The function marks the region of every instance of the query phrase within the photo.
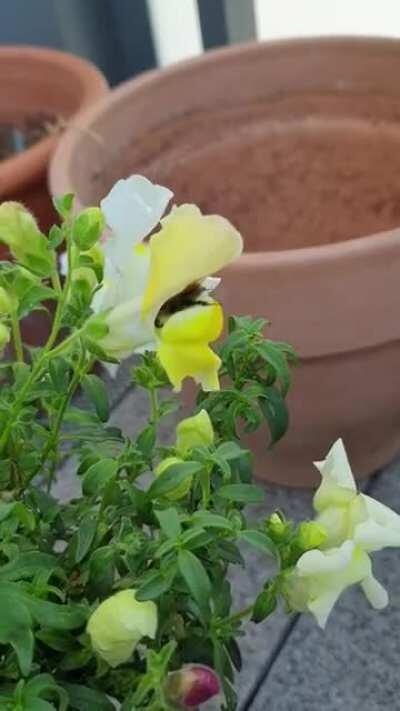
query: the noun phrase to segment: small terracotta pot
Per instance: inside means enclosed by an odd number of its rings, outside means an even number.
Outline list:
[[[49,115],[59,120],[61,126],[67,120],[73,128],[77,112],[91,105],[108,91],[107,82],[99,70],[89,62],[63,52],[33,47],[17,46],[0,47],[0,94],[3,98],[0,107],[0,124],[18,124],[35,115]],[[23,202],[34,214],[44,232],[57,220],[47,186],[47,169],[49,160],[60,135],[60,130],[47,136],[22,152],[4,160],[0,160],[0,200],[14,200]],[[48,330],[48,321],[45,315],[34,313],[23,324],[24,339],[35,346],[42,341]],[[0,260],[8,257],[6,248],[0,244]]]
[[[0,48],[0,90],[3,100],[0,109],[0,124],[18,122],[36,114],[51,114],[62,122],[67,121],[73,126],[77,112],[88,107],[107,92],[108,86],[105,78],[97,68],[87,61],[66,53],[53,50],[33,47],[6,46]],[[54,218],[46,183],[46,172],[49,159],[60,134],[47,136],[23,152],[0,162],[0,200],[9,199],[20,200],[34,212],[44,229],[49,227]]]
[[[293,342],[301,357],[290,396],[291,428],[286,438],[268,453],[266,432],[250,439],[256,453],[258,477],[293,485],[311,485],[318,480],[311,461],[322,458],[337,437],[343,436],[357,477],[366,477],[393,457],[400,446],[400,288],[400,197],[400,85],[400,41],[379,39],[330,38],[248,45],[217,51],[162,71],[151,72],[120,87],[80,120],[81,132],[68,131],[60,143],[51,166],[51,186],[54,194],[73,189],[82,204],[98,202],[117,178],[138,172],[174,188],[177,202],[194,201],[206,211],[225,214],[243,231],[246,251],[239,261],[225,272],[219,294],[228,312],[247,313],[272,319],[269,337]],[[87,129],[103,138],[104,150],[100,151]]]

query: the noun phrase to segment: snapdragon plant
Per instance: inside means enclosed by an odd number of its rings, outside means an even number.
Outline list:
[[[236,707],[235,672],[241,668],[240,638],[245,620],[263,623],[282,603],[288,610],[309,611],[323,627],[336,600],[345,588],[359,582],[374,608],[387,605],[387,593],[373,575],[369,552],[400,544],[400,520],[397,514],[357,490],[341,439],[333,446],[325,461],[317,463],[323,481],[315,497],[316,520],[295,524],[276,511],[250,524],[246,508],[264,500],[264,489],[253,483],[252,454],[240,444],[240,433],[264,427],[266,448],[282,438],[289,423],[286,402],[295,355],[291,346],[265,338],[266,322],[245,316],[228,318],[226,333],[216,348],[209,346],[221,336],[224,312],[212,294],[220,281],[214,275],[241,253],[242,239],[230,222],[218,216],[204,216],[194,204],[176,207],[163,217],[173,193],[137,175],[118,182],[100,205],[75,214],[71,194],[54,201],[61,221],[44,236],[30,213],[16,202],[0,205],[0,240],[9,248],[11,260],[0,263],[0,341],[4,352],[0,373],[0,707],[6,711],[106,711],[193,709],[218,693],[221,708],[232,710]],[[132,370],[132,385],[148,392],[148,424],[132,437],[109,424],[110,409],[107,388],[93,366],[100,361],[115,372],[120,361],[135,353],[141,355]],[[234,609],[229,576],[232,566],[245,566],[249,547],[275,562],[275,574],[265,573],[264,585],[245,609]],[[158,437],[164,420],[179,404],[179,392],[185,379],[194,380],[199,387],[192,415],[180,418],[167,446]],[[20,324],[29,313],[44,308],[51,310],[52,324],[46,344],[35,348],[24,346]],[[56,500],[53,487],[63,458],[73,452],[82,495],[69,501]],[[58,270],[58,253],[62,251],[62,277]]]

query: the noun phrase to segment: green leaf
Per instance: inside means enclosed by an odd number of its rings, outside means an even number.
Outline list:
[[[63,682],[63,688],[67,691],[71,708],[77,711],[116,711],[114,706],[104,693],[86,686],[78,684],[72,684]]]
[[[58,708],[59,711],[66,711],[68,706],[68,696],[65,690],[57,684],[53,677],[49,674],[40,674],[28,681],[23,690],[23,699],[27,709],[34,711],[49,709],[53,710],[55,707],[44,699],[48,696],[53,697],[57,695],[59,701]]]
[[[276,609],[277,603],[277,598],[275,590],[272,587],[261,592],[258,596],[254,605],[253,609],[252,618],[251,618],[253,622],[258,623],[262,622],[265,619]]]
[[[222,529],[232,531],[233,527],[232,523],[227,519],[221,515],[206,511],[196,511],[192,516],[192,520],[194,524],[205,528],[209,527]]]
[[[209,601],[211,593],[211,584],[207,573],[203,565],[200,561],[194,554],[187,550],[180,550],[178,556],[178,568],[188,587],[193,597],[196,601],[204,617],[208,618],[210,614],[210,610]]]
[[[274,371],[276,379],[280,381],[283,395],[286,395],[290,386],[291,376],[289,365],[288,365],[286,353],[280,348],[279,344],[269,340],[264,340],[257,344],[256,349],[260,355]]]
[[[7,592],[0,592],[0,607],[1,611],[0,624],[0,642],[3,644],[10,644],[13,648],[17,656],[18,662],[22,675],[26,676],[29,674],[33,658],[34,638],[32,631],[32,619],[26,606],[12,595]]]
[[[118,469],[118,462],[113,459],[104,459],[92,465],[86,472],[83,478],[82,487],[84,494],[89,495],[99,494],[103,490],[105,486],[109,484],[115,476]]]
[[[182,483],[195,474],[203,469],[203,465],[198,462],[181,462],[183,463],[172,464],[163,474],[153,481],[147,493],[148,499],[154,499],[163,496],[177,488]]]
[[[90,587],[94,595],[99,596],[105,596],[110,594],[114,582],[115,568],[115,553],[112,546],[103,546],[95,550],[90,559],[89,570],[89,575]]]
[[[57,249],[62,243],[64,239],[64,233],[61,227],[57,225],[53,225],[50,229],[48,236],[48,244],[50,248]]]
[[[85,251],[91,249],[101,236],[105,226],[105,218],[99,207],[90,207],[83,210],[74,220],[72,228],[73,240],[80,250]]]
[[[85,622],[87,617],[87,610],[83,606],[62,604],[58,604],[37,598],[31,595],[22,587],[18,583],[10,582],[0,582],[0,596],[4,596],[4,599],[9,598],[15,602],[24,605],[31,615],[39,625],[56,629],[75,629],[82,626]]]
[[[75,563],[80,563],[89,551],[95,536],[98,522],[96,517],[87,517],[82,521],[76,534],[75,552],[74,559]]]
[[[265,396],[259,398],[258,400],[260,408],[266,420],[267,420],[271,435],[271,445],[279,441],[286,432],[289,425],[289,412],[286,403],[278,389],[272,386],[267,388],[266,387]]]
[[[137,447],[142,453],[146,457],[150,456],[154,448],[156,441],[156,430],[154,425],[148,425],[138,436],[135,443]]]
[[[277,551],[276,547],[274,543],[271,538],[262,532],[257,530],[246,530],[238,532],[240,539],[244,541],[253,547],[267,554],[276,557]]]
[[[102,422],[107,422],[109,418],[109,406],[107,390],[103,381],[97,376],[93,374],[85,375],[82,380],[82,386],[89,401],[94,405],[96,413]]]
[[[46,628],[36,630],[35,637],[45,644],[50,648],[56,651],[63,652],[67,652],[72,650],[76,643],[75,638],[68,632]]]
[[[251,503],[263,503],[265,496],[264,492],[262,489],[251,484],[231,484],[229,485],[225,485],[218,489],[216,492],[219,496],[230,501],[250,504]]]
[[[58,393],[65,394],[67,388],[70,380],[70,365],[64,358],[59,357],[50,360],[47,367],[49,372],[50,378],[54,387]]]
[[[170,590],[176,574],[176,569],[175,566],[166,572],[160,570],[152,571],[146,577],[144,581],[140,586],[136,594],[136,599],[140,601],[154,600]]]
[[[15,581],[26,578],[31,578],[44,571],[49,575],[57,571],[58,575],[63,574],[58,562],[54,556],[36,551],[22,553],[12,560],[0,567],[0,581]]]
[[[240,458],[246,454],[247,450],[241,448],[236,442],[232,441],[227,441],[229,442],[224,442],[217,448],[215,453],[224,460],[228,461]]]
[[[69,193],[62,196],[53,197],[53,204],[55,209],[62,218],[67,219],[72,209],[74,198],[74,193]]]
[[[178,513],[175,508],[168,508],[168,509],[156,511],[154,512],[160,524],[161,528],[167,537],[172,539],[176,539],[180,535],[181,531],[181,527]]]

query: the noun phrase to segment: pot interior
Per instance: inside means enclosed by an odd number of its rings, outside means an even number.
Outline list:
[[[222,110],[199,111],[170,121],[140,135],[128,136],[124,150],[93,177],[92,193],[95,199],[101,198],[118,178],[138,172],[174,190],[177,202],[194,201],[206,212],[225,214],[245,234],[247,251],[291,249],[338,242],[394,228],[400,224],[400,98],[375,95],[351,95],[338,92],[301,93]]]

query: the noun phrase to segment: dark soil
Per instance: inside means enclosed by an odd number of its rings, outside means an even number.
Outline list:
[[[55,117],[47,113],[42,113],[30,116],[18,122],[12,123],[0,123],[0,161],[8,158],[25,150],[40,140],[49,133],[52,125],[56,125]]]

